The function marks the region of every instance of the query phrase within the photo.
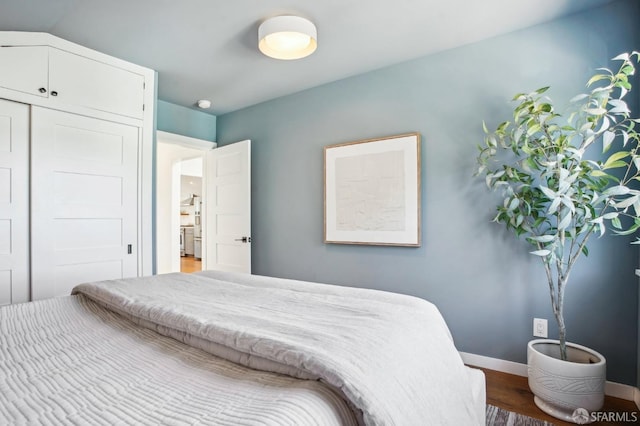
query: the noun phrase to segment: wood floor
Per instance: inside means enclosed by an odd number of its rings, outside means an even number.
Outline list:
[[[484,371],[487,385],[487,403],[502,408],[535,418],[547,421],[559,426],[573,425],[573,423],[564,422],[548,415],[539,409],[533,401],[533,395],[529,389],[526,377],[518,376],[486,369],[481,369]],[[640,411],[633,401],[628,401],[606,396],[605,401],[604,408],[600,411],[606,414],[610,412],[621,413],[619,418],[633,420],[634,418],[631,413],[635,413],[635,417],[640,423]],[[639,424],[634,422],[606,422],[601,422],[591,423],[591,425],[622,425]],[[615,414],[609,417],[614,418]]]
[[[196,259],[192,256],[182,256],[181,259],[181,264],[180,268],[181,272],[190,273],[200,271],[202,270],[202,264],[201,260]]]

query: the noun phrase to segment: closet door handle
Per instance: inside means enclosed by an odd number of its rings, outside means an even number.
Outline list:
[[[41,93],[45,93],[47,92],[46,88],[42,87],[37,90]]]
[[[244,243],[252,242],[251,241],[251,237],[243,237],[239,239],[235,239],[235,241],[240,241]]]
[[[56,91],[52,91],[51,94],[53,96],[57,96],[58,94],[58,92]]]

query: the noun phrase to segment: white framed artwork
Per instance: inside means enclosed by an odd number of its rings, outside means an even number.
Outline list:
[[[420,214],[421,201],[420,178],[421,169],[420,160],[420,136],[417,132],[395,136],[330,145],[324,148],[324,243],[404,246],[419,247],[421,243]]]

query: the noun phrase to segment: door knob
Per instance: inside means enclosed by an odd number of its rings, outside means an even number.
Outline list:
[[[252,242],[251,241],[251,237],[243,237],[239,239],[235,239],[235,241],[240,241],[244,243]]]

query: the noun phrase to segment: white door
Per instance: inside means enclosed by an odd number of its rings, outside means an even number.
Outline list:
[[[214,149],[207,153],[204,174],[204,185],[206,193],[205,204],[203,208],[203,240],[205,240],[203,251],[204,268],[210,269],[251,273],[251,182],[250,141],[246,140]]]
[[[0,306],[15,303],[25,302],[29,300],[29,226],[28,222],[29,210],[29,165],[28,161],[29,131],[29,106],[0,99]]]
[[[139,128],[37,107],[32,107],[31,186],[31,250],[32,300],[69,294],[74,285],[84,282],[138,276],[138,224],[137,213]]]

